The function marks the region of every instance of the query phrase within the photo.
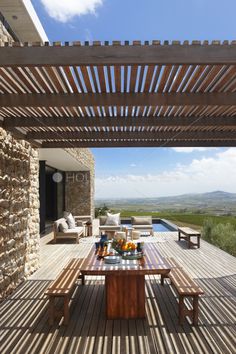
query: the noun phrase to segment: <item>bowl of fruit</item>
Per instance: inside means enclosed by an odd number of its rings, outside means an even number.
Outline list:
[[[137,247],[135,243],[131,242],[128,242],[124,239],[114,239],[112,243],[112,246],[115,251],[122,255],[125,253],[129,252],[133,252],[134,253]]]
[[[134,259],[138,259],[143,257],[143,253],[141,252],[137,252],[137,244],[133,242],[129,241],[128,243],[126,240],[122,239],[117,239],[119,240],[113,240],[112,245],[113,249],[122,256],[123,259],[130,259],[130,260]]]

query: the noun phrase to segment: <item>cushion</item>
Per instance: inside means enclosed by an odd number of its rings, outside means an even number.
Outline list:
[[[107,216],[99,216],[100,225],[105,225],[107,218]]]
[[[114,239],[118,239],[117,240],[121,239],[125,239],[126,241],[126,232],[119,231],[121,232],[116,232],[114,236]]]
[[[66,221],[67,220],[62,220],[59,224],[59,228],[58,226],[59,232],[61,232],[65,233],[67,231],[69,227]]]
[[[70,212],[66,211],[63,212],[63,217],[66,219],[70,214]]]
[[[69,228],[70,229],[74,229],[76,226],[75,220],[71,213],[67,216],[66,220],[68,224]]]
[[[59,227],[60,223],[66,221],[65,218],[61,218],[55,221],[54,222],[55,231],[58,232],[59,232]]]
[[[106,225],[114,225],[118,226],[120,223],[120,213],[114,214],[107,213],[107,218],[105,224]]]
[[[135,239],[139,239],[140,237],[140,232],[138,231],[132,231],[131,235],[133,240]]]
[[[101,225],[103,226],[99,226],[99,230],[102,231],[109,231],[107,230],[114,231],[112,230],[117,231],[115,230],[119,231],[121,227],[119,226],[121,225]]]
[[[76,228],[68,229],[69,230],[65,231],[66,235],[68,232],[68,234],[72,233],[76,233],[80,234],[83,230],[83,227],[74,227]]]
[[[150,216],[141,216],[139,217],[133,216],[132,215],[131,220],[132,225],[152,225],[152,217]]]

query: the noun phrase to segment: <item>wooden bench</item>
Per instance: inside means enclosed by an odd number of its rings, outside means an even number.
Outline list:
[[[199,249],[200,245],[200,239],[201,235],[200,232],[199,232],[188,227],[178,227],[178,239],[179,241],[182,239],[186,240],[188,243],[188,248],[191,248],[191,246],[197,246]],[[195,243],[191,241],[191,237],[197,237],[197,243]]]
[[[68,325],[69,317],[69,302],[76,284],[78,278],[82,278],[82,284],[84,284],[84,277],[81,276],[80,272],[80,268],[83,262],[83,259],[72,259],[63,269],[61,273],[57,277],[50,285],[48,289],[45,291],[45,295],[47,295],[49,299],[49,324],[53,326],[55,316],[59,314],[60,315],[64,315],[64,324]],[[57,298],[63,298],[63,311],[56,311],[55,300]]]
[[[182,325],[185,317],[188,316],[192,317],[192,321],[194,325],[198,325],[198,305],[199,295],[204,293],[200,287],[199,287],[173,258],[166,258],[167,262],[171,265],[171,271],[166,275],[161,275],[161,285],[164,285],[164,278],[169,278],[172,284],[175,288],[179,296],[179,323]],[[187,307],[184,301],[186,297],[192,298],[192,308],[190,309]]]

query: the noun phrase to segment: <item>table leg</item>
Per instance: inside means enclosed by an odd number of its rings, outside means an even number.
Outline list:
[[[64,296],[63,312],[64,314],[64,324],[67,325],[68,325],[69,319],[69,298],[68,296]]]
[[[184,317],[184,298],[181,294],[179,297],[179,324],[182,325],[183,325]]]
[[[188,246],[189,250],[191,247],[191,236],[187,236]]]
[[[116,319],[121,318],[125,319],[130,318],[145,318],[145,279],[144,275],[107,275],[105,280],[106,288],[106,314],[108,319]]]

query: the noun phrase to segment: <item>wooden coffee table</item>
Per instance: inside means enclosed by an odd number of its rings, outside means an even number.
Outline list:
[[[167,275],[170,271],[170,266],[155,248],[154,244],[149,243],[145,245],[145,256],[139,260],[123,260],[119,263],[115,264],[107,264],[102,260],[98,260],[95,254],[95,250],[91,250],[88,256],[81,267],[81,272],[83,276],[88,275],[101,275],[105,276],[106,304],[106,315],[108,319],[145,318],[145,275],[162,274]]]

